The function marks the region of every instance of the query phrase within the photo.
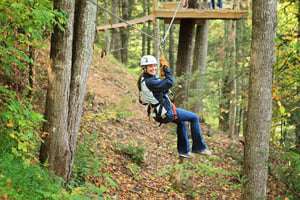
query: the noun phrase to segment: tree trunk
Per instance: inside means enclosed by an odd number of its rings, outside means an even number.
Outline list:
[[[159,45],[160,47],[160,42],[155,40],[154,43],[154,58],[155,56],[158,60],[160,57],[160,52]],[[154,26],[155,38],[160,38],[160,32],[159,25],[159,21],[157,18],[154,23]]]
[[[231,106],[230,110],[230,114],[229,133],[229,138],[233,139],[236,137],[235,132],[236,117],[237,111],[237,99],[236,101],[237,95],[237,89],[236,70],[236,22],[235,20],[231,20],[232,27],[231,32],[231,71],[231,102],[230,106]]]
[[[104,34],[105,39],[106,43],[105,42],[104,50],[106,50],[106,52],[110,52],[111,48],[111,36],[109,31],[105,31]],[[109,14],[106,12],[104,12],[104,24],[109,24]],[[104,0],[104,7],[107,8],[108,8],[108,0]]]
[[[69,103],[68,128],[69,139],[70,143],[71,156],[70,171],[69,169],[68,180],[71,174],[76,146],[77,139],[81,117],[82,111],[82,107],[85,94],[87,81],[91,63],[92,59],[93,46],[95,33],[95,23],[97,7],[86,0],[76,0],[76,4],[74,30],[72,69],[70,92]]]
[[[175,98],[175,103],[178,105],[183,104],[187,99],[188,98],[188,94],[191,70],[192,58],[193,43],[195,24],[195,19],[182,19],[180,25],[179,39],[178,50],[177,58],[176,71],[176,77],[184,76],[184,80],[177,83],[180,87],[176,89],[175,93],[176,97]]]
[[[72,57],[73,28],[75,4],[75,0],[65,0],[67,1],[54,0],[54,9],[61,10],[68,14],[68,23],[64,24],[65,31],[60,30],[56,25],[54,28],[54,32],[51,39],[51,48],[50,57],[52,61],[52,64],[49,70],[49,79],[45,111],[45,118],[48,122],[44,124],[43,131],[47,133],[47,136],[43,138],[44,142],[41,146],[40,153],[40,159],[42,163],[49,163],[49,170],[54,171],[57,176],[63,177],[64,180],[67,180],[70,168],[70,165],[72,157],[70,147],[68,131],[68,110],[69,108],[68,104],[70,89]]]
[[[193,79],[191,87],[192,91],[191,92],[191,96],[193,97],[197,97],[193,102],[191,110],[196,113],[202,113],[203,111],[203,102],[201,96],[201,92],[205,91],[204,90],[205,84],[204,78],[205,80],[206,68],[206,61],[208,46],[208,39],[209,21],[205,19],[204,25],[198,25],[196,31],[196,37],[195,42],[194,55],[192,71],[192,75]]]
[[[113,29],[112,32],[112,39],[113,37],[112,44],[112,50],[111,50],[114,57],[119,61],[121,61],[121,45],[120,30],[118,29]],[[113,13],[118,16],[119,16],[119,1],[117,0],[112,0],[112,13]],[[112,17],[111,20],[113,24],[115,24],[119,23],[119,19],[115,17]]]
[[[68,23],[64,25],[65,31],[60,30],[58,27],[55,27],[51,40],[51,49],[50,56],[52,60],[52,64],[49,71],[49,80],[48,91],[46,100],[45,117],[47,121],[44,125],[43,129],[47,134],[41,146],[40,153],[40,162],[49,164],[49,170],[54,171],[56,175],[61,177],[65,180],[69,179],[73,163],[76,146],[77,136],[79,128],[79,123],[81,118],[82,104],[85,91],[89,68],[91,59],[95,28],[96,6],[87,1],[76,0],[76,15],[74,15],[75,11],[75,1],[71,0],[66,1],[54,0],[54,8],[58,10],[64,10],[68,15]]]
[[[146,36],[145,34],[141,34],[142,36],[142,53],[141,57],[145,55],[146,55]],[[147,16],[147,8],[148,4],[147,0],[143,0],[143,16]],[[147,32],[147,24],[145,23],[143,23],[143,31],[146,32]]]
[[[174,31],[175,27],[173,24],[171,28],[170,27],[169,40],[169,64],[171,68],[173,73],[175,72],[176,65],[175,67],[174,49],[175,48],[174,46]]]
[[[253,20],[252,35],[250,72],[249,81],[249,99],[245,137],[244,162],[243,170],[245,181],[243,184],[243,192],[242,199],[248,200],[259,199],[266,199],[268,171],[269,145],[270,131],[272,116],[272,76],[274,53],[274,38],[276,30],[277,20],[276,0],[271,0],[267,1],[263,0],[254,0],[252,5],[253,11],[252,22]]]
[[[225,21],[224,24],[225,33],[224,36],[225,40],[224,43],[223,61],[222,68],[223,66],[222,73],[223,75],[222,80],[220,84],[221,89],[220,102],[220,112],[219,129],[224,132],[228,134],[229,126],[229,120],[230,100],[230,95],[231,89],[230,91],[231,86],[230,73],[230,64],[228,56],[226,56],[230,54],[230,47],[231,49],[230,40],[230,34],[229,32],[230,28],[229,21]]]
[[[32,98],[34,85],[34,65],[33,63],[29,63],[28,72],[29,72],[28,76],[29,75],[28,79],[29,85],[29,90],[27,95],[25,96],[28,98]],[[34,63],[35,61],[34,55],[35,53],[35,48],[31,45],[29,45],[29,56],[28,56]]]
[[[153,54],[151,52],[151,38],[147,37],[146,38],[146,42],[147,50],[147,54],[149,55]],[[151,22],[147,22],[147,33],[150,33],[151,31],[151,23],[153,22],[149,23]]]
[[[129,30],[125,28],[121,28],[120,30],[121,46],[121,62],[126,65],[127,65],[128,61],[128,46],[129,34]],[[128,4],[128,0],[122,0],[122,19],[127,20],[129,20],[129,13]]]

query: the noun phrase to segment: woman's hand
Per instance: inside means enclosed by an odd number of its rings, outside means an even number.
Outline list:
[[[161,68],[165,68],[168,67],[168,63],[166,59],[160,59],[160,64]]]
[[[168,63],[166,59],[160,59],[160,67],[161,65],[160,70],[160,78],[165,78],[165,74],[164,69],[167,68],[168,68]]]

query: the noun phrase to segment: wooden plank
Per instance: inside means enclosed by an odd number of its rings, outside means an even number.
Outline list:
[[[173,9],[177,8],[178,4],[178,2],[162,2],[162,9]],[[235,7],[243,9],[247,9],[248,8],[247,3],[248,5],[248,1],[243,0],[239,0],[236,4]],[[234,5],[234,2],[230,1],[223,1],[223,9],[233,9]],[[205,3],[205,7],[208,8],[209,8],[209,3]],[[204,3],[200,2],[200,8],[203,8],[203,4]],[[216,0],[216,6],[218,6],[218,2]]]
[[[178,4],[178,2],[162,2],[162,7],[165,8],[177,8]]]
[[[165,9],[176,9],[178,5],[178,2],[162,2],[162,8]],[[205,8],[209,8],[209,3],[205,3]],[[203,3],[201,1],[200,6],[201,9],[203,7]],[[180,6],[182,7],[182,3]]]
[[[221,19],[225,20],[238,19],[242,19],[247,18],[248,14],[249,13],[245,10],[221,10],[201,9],[179,9],[176,15],[176,18],[185,18],[206,19]],[[161,19],[168,18],[172,18],[174,14],[174,9],[155,9],[154,12],[155,17]]]
[[[114,24],[108,25],[100,26],[96,28],[96,31],[106,31],[112,29],[123,28],[127,28],[129,25],[128,24],[123,22],[123,23]],[[153,21],[154,19],[154,17],[152,13],[151,15],[147,16],[146,16],[132,20],[128,21],[128,23],[134,26],[136,24],[144,23],[149,21]]]
[[[204,25],[205,20],[203,19],[196,19],[196,24],[199,25]],[[170,18],[165,18],[163,19],[165,24],[170,24],[170,23],[172,19]],[[178,19],[178,18],[174,20],[173,24],[180,24],[181,20],[182,19]]]

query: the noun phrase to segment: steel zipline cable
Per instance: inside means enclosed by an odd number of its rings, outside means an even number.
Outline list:
[[[160,39],[156,38],[140,29],[137,28],[130,23],[116,15],[104,7],[100,5],[92,0],[87,0],[89,1],[106,12],[115,17],[121,21],[127,24],[131,27],[145,35],[154,40],[158,42],[160,42],[161,45],[164,45],[169,32],[174,21],[176,15],[180,6],[181,1],[179,1],[175,12],[169,25],[168,30],[167,30],[163,39]]]

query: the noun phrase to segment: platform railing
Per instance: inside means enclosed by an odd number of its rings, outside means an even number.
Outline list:
[[[249,6],[249,1],[247,0],[235,0],[231,1],[222,1],[223,7],[222,9],[228,9],[237,10],[235,9],[243,10],[247,10]],[[178,3],[178,1],[170,2],[161,1],[157,0],[153,0],[153,8],[156,9],[174,9],[177,7]],[[198,1],[199,5],[199,9],[212,9],[211,6],[211,0],[200,0]],[[216,0],[215,0],[216,4],[216,8],[214,9],[220,9],[218,3],[220,1]],[[158,3],[159,1],[159,5]],[[181,5],[182,7],[182,4]]]

